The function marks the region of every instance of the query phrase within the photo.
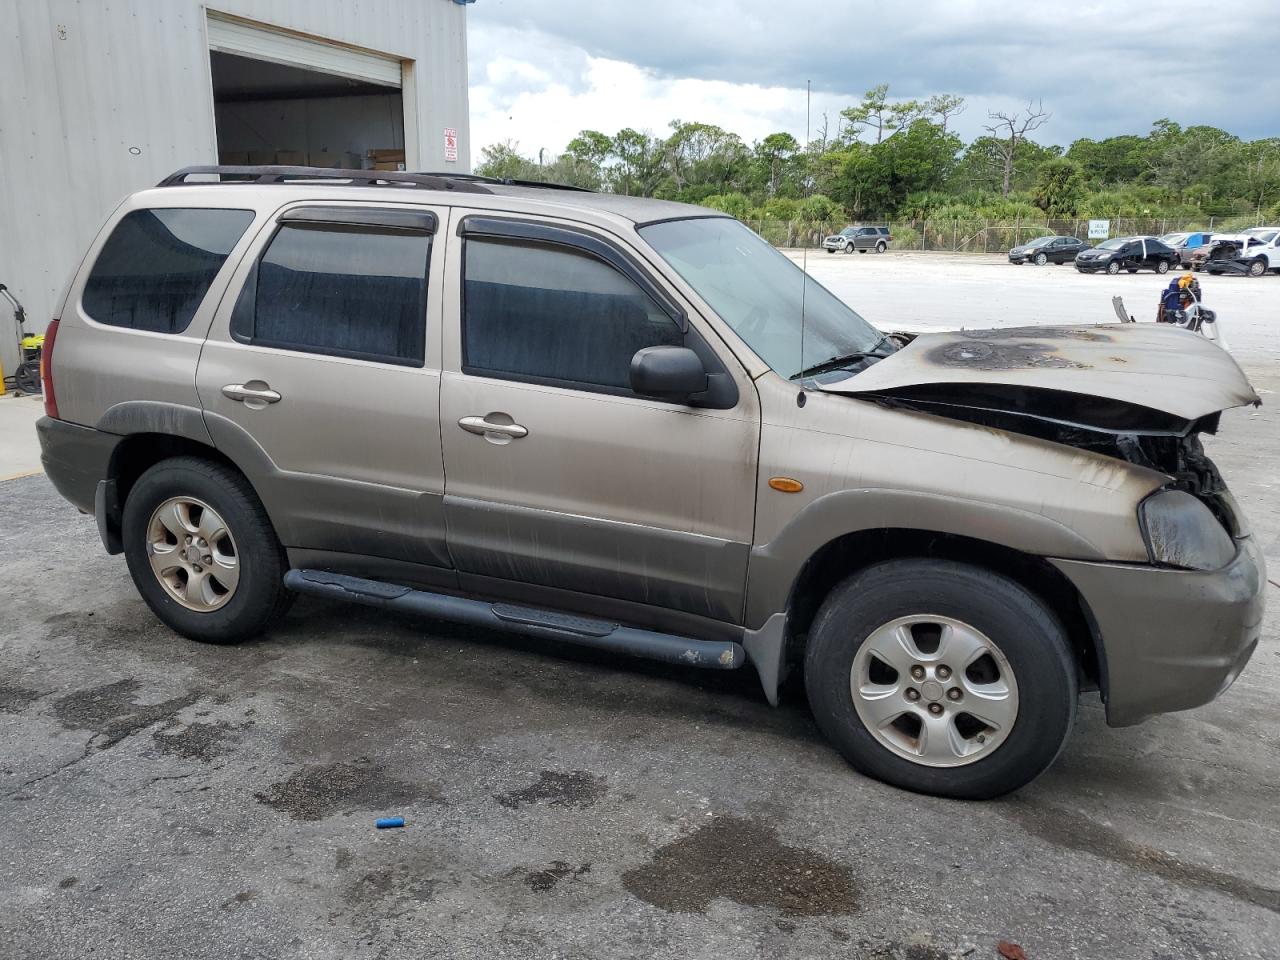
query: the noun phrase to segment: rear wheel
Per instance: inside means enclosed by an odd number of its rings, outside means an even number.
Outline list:
[[[1260,277],[1264,275],[1267,269],[1267,261],[1262,258],[1257,258],[1249,264],[1248,271],[1248,276],[1253,277]]]
[[[881,240],[882,241],[878,241],[875,248],[877,253],[881,254],[885,253],[887,249],[887,245],[885,241]]]
[[[805,659],[805,684],[816,721],[844,757],[861,772],[905,789],[956,798],[985,799],[1017,789],[1038,776],[1058,756],[1074,721],[1078,691],[1075,667],[1063,627],[1042,602],[1011,580],[983,569],[949,561],[919,559],[887,561],[855,574],[829,594],[811,627]]]
[[[288,562],[256,493],[241,474],[223,465],[195,457],[180,457],[160,462],[146,471],[130,489],[123,513],[122,532],[127,563],[136,587],[153,612],[171,628],[189,638],[214,643],[235,643],[262,633],[286,611],[293,597],[281,583]]]

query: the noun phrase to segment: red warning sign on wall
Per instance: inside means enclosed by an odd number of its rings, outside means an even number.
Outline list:
[[[457,133],[455,128],[447,127],[444,130],[444,144],[445,160],[448,162],[456,162],[458,158]]]

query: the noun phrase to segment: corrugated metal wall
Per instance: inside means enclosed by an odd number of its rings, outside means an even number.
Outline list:
[[[32,327],[42,329],[65,278],[107,214],[122,197],[187,164],[216,162],[216,147],[206,31],[206,4],[193,0],[0,0],[0,277],[26,304]],[[412,63],[405,73],[405,106],[413,115],[419,168],[470,170],[469,155],[465,8],[449,0],[221,0],[207,5],[212,10],[396,56]],[[8,370],[17,359],[8,316],[0,316],[0,353]],[[457,129],[460,160],[454,165],[444,161],[443,128]]]

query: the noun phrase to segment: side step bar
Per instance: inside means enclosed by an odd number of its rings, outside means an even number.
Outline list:
[[[742,645],[733,641],[708,641],[628,627],[620,624],[527,607],[469,599],[328,572],[296,569],[286,572],[283,585],[298,593],[386,608],[460,623],[542,637],[618,653],[685,666],[724,670],[740,668],[748,659]]]

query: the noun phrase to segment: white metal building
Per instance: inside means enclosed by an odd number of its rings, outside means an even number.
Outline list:
[[[0,0],[0,277],[27,306],[29,330],[43,329],[63,282],[105,217],[120,199],[183,166],[215,162],[470,171],[465,5],[455,0],[99,0]],[[0,356],[9,371],[17,360],[10,317],[0,313]]]

